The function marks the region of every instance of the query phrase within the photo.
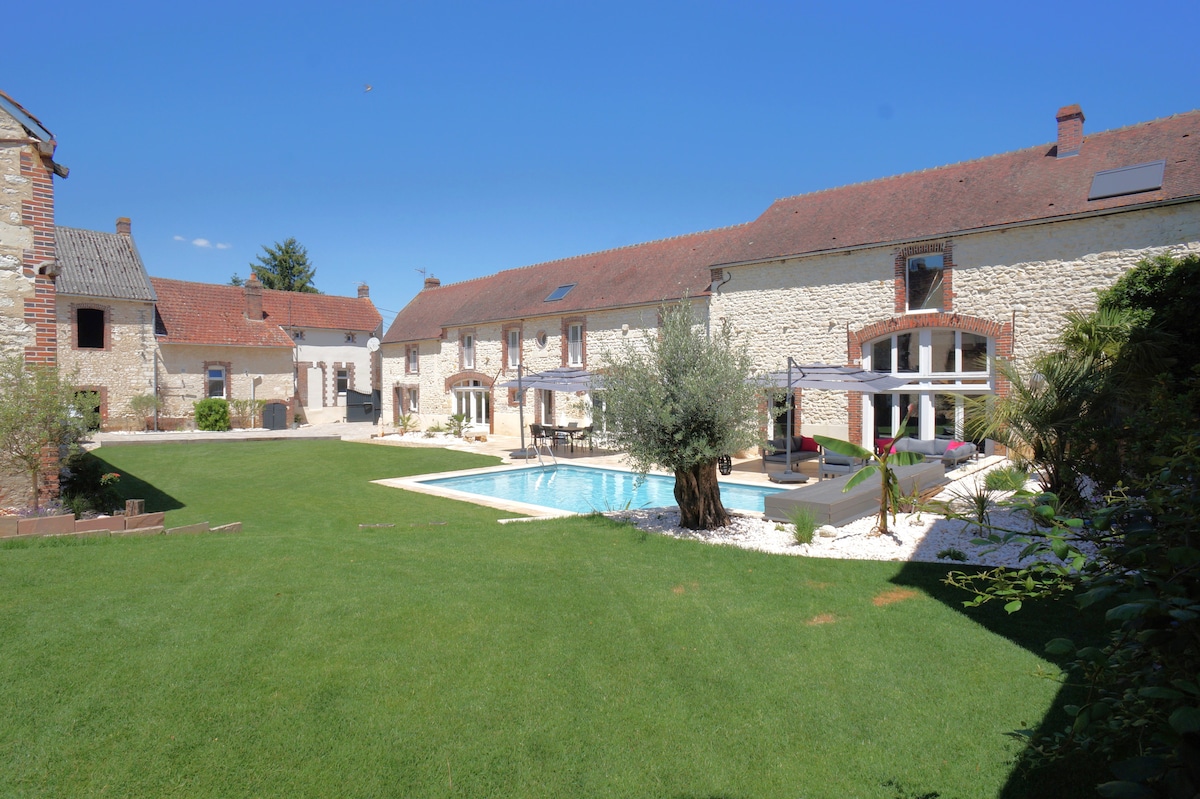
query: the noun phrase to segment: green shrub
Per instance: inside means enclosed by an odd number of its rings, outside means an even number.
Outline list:
[[[787,513],[789,521],[794,526],[794,539],[797,544],[811,544],[818,526],[818,520],[814,511],[807,507],[798,506],[789,509]]]
[[[399,417],[396,424],[397,429],[401,435],[403,435],[415,430],[417,426],[417,421],[415,416],[411,414],[404,414]]]
[[[250,428],[259,426],[262,410],[267,403],[265,400],[236,399],[229,401],[229,406],[231,418],[241,428]]]
[[[1028,472],[1016,466],[1006,466],[988,472],[985,477],[985,485],[987,489],[994,491],[1020,491],[1028,480]]]
[[[962,550],[951,547],[939,551],[936,556],[939,559],[945,559],[960,562],[964,562],[969,558]]]
[[[219,398],[209,398],[194,403],[196,426],[198,430],[213,431],[227,431],[231,429],[229,404],[226,400]]]

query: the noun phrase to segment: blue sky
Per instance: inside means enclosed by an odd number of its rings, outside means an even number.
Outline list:
[[[1200,107],[1200,76],[1178,32],[1200,30],[1200,2],[1187,1],[1007,3],[613,2],[596,3],[316,2],[93,3],[70,0],[27,12],[22,23],[37,39],[6,35],[0,86],[54,132],[71,175],[56,188],[58,224],[111,231],[117,216],[131,216],[135,240],[151,275],[223,283],[247,269],[263,246],[293,236],[309,249],[321,291],[349,296],[365,281],[387,322],[421,288],[422,268],[446,283],[563,257],[750,221],[774,199],[1051,142],[1058,107],[1079,102],[1091,133]]]

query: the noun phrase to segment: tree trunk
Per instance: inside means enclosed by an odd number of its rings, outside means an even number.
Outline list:
[[[690,529],[713,529],[729,525],[730,517],[721,500],[717,476],[717,463],[715,459],[697,465],[687,470],[676,470],[674,495],[680,510],[681,526]]]

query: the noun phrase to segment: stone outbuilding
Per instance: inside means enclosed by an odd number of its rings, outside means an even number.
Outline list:
[[[158,347],[155,332],[155,293],[131,234],[130,219],[119,218],[115,234],[61,226],[55,227],[59,269],[56,304],[59,364],[64,375],[69,375],[80,389],[93,392],[100,425],[103,429],[142,428],[144,415],[135,413],[129,402],[136,396],[155,394]]]

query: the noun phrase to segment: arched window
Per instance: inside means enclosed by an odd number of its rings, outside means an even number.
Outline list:
[[[491,389],[482,385],[480,380],[465,380],[452,386],[455,402],[455,413],[465,415],[469,424],[476,425],[485,425],[489,423],[491,411],[490,406]]]
[[[875,395],[864,406],[864,438],[884,439],[905,435],[923,439],[948,438],[963,440],[965,417],[968,410],[963,400],[965,396],[991,393],[994,385],[989,363],[995,355],[993,338],[961,330],[939,328],[922,328],[891,334],[866,343],[862,349],[863,368],[910,379],[909,384],[892,393]]]

